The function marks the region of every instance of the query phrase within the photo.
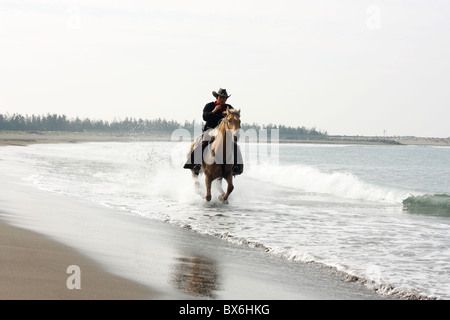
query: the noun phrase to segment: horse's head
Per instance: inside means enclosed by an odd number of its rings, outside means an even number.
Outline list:
[[[227,107],[226,114],[223,120],[226,128],[226,130],[230,130],[234,140],[236,141],[238,138],[241,125],[240,114],[240,109],[236,110],[237,109],[231,109]]]

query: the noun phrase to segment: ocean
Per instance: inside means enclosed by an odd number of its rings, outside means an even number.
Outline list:
[[[307,144],[241,143],[245,165],[243,174],[234,178],[234,190],[227,205],[218,200],[219,192],[213,188],[213,201],[205,202],[204,176],[200,176],[200,189],[196,190],[190,171],[182,169],[190,141],[130,142],[96,142],[72,144],[37,144],[24,147],[7,146],[0,149],[0,168],[2,172],[19,177],[23,183],[51,193],[63,194],[84,202],[90,202],[119,210],[126,217],[133,216],[136,223],[155,220],[256,250],[285,259],[286,263],[313,264],[326,268],[345,280],[359,282],[382,295],[409,298],[427,298],[450,299],[450,148],[429,146]]]

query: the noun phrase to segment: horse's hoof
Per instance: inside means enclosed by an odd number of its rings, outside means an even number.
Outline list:
[[[221,202],[222,200],[222,203],[227,204],[228,204],[228,200],[227,199],[223,199],[223,196],[220,196],[218,197]]]
[[[206,201],[209,201],[207,202],[211,201],[211,196],[207,196],[205,197]]]

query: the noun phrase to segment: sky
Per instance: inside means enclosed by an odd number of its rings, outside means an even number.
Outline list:
[[[0,0],[0,113],[38,115],[54,113],[75,117],[106,120],[133,118],[151,119],[164,118],[182,123],[193,120],[202,121],[202,110],[206,103],[213,101],[212,92],[225,87],[230,95],[228,103],[240,110],[243,123],[274,124],[312,128],[337,135],[450,137],[450,1],[444,0],[294,0],[260,1],[240,0],[217,1],[179,0],[150,1],[82,0]]]

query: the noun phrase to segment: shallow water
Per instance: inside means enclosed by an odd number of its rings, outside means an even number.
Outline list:
[[[33,145],[25,148],[15,147],[3,147],[0,154],[2,170],[20,177],[27,183],[48,191],[55,192],[122,210],[123,214],[145,219],[159,220],[245,246],[250,246],[290,260],[319,263],[334,269],[351,279],[357,279],[381,293],[405,296],[421,296],[450,299],[450,235],[448,231],[450,223],[450,147],[286,144],[241,144],[245,161],[245,173],[234,179],[235,189],[226,205],[217,200],[218,191],[213,190],[213,201],[207,203],[204,199],[204,183],[201,175],[200,189],[196,191],[190,172],[182,168],[189,142],[135,142],[130,143],[100,143]]]

